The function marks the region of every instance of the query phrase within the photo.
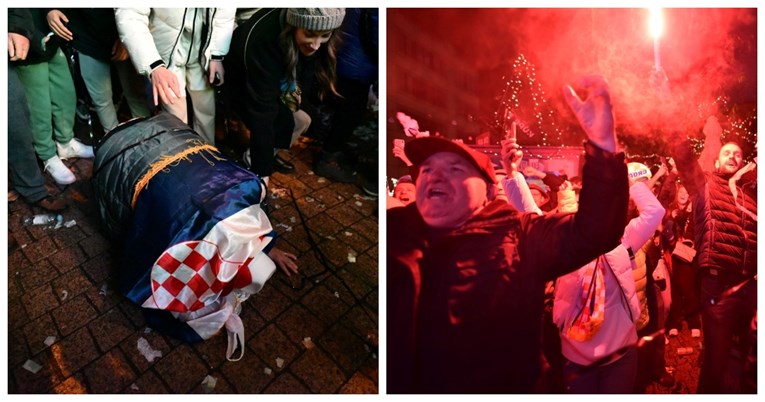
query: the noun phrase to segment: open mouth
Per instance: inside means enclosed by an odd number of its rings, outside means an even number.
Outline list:
[[[426,194],[427,198],[444,198],[448,195],[446,191],[440,188],[429,188]]]

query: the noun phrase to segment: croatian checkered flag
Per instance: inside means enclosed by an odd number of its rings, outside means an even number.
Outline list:
[[[202,240],[181,242],[170,247],[155,261],[150,273],[152,293],[141,307],[158,309],[181,313],[193,312],[213,303],[226,296],[234,289],[250,290],[250,294],[258,292],[264,283],[253,283],[253,277],[263,276],[251,273],[251,261],[260,254],[273,238],[265,236],[273,230],[264,212],[258,205],[253,205],[216,224]]]

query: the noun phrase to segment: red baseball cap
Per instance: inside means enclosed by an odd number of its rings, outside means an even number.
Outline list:
[[[464,144],[437,137],[421,137],[408,141],[405,147],[405,153],[407,157],[413,164],[410,168],[411,175],[416,183],[421,164],[432,155],[439,152],[449,152],[457,154],[467,160],[477,168],[489,183],[496,184],[495,172],[491,160],[489,156],[474,150]]]

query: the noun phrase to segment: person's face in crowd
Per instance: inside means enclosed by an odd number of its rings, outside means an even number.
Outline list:
[[[301,28],[296,28],[294,38],[297,47],[304,56],[310,56],[317,52],[320,47],[328,41],[332,35],[332,31],[312,31]]]
[[[677,200],[678,204],[682,205],[686,205],[688,201],[689,197],[689,195],[685,187],[683,186],[679,186],[677,192]]]
[[[720,151],[715,166],[718,172],[725,174],[732,174],[736,172],[740,169],[743,162],[743,154],[741,149],[737,144],[729,143],[723,146]]]
[[[405,205],[407,205],[414,201],[415,201],[416,193],[415,185],[412,183],[398,183],[394,191],[394,197],[401,201]]]
[[[530,190],[535,203],[538,207],[542,207],[547,201],[542,193],[538,190],[534,188],[531,188]]]
[[[439,152],[432,155],[421,164],[416,184],[416,206],[426,224],[436,228],[456,228],[465,222],[482,208],[487,203],[489,186],[477,168],[462,156],[449,152]]]

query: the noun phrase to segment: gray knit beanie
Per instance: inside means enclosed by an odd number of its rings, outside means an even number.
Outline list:
[[[327,31],[339,28],[343,20],[345,13],[345,8],[288,8],[286,16],[286,22],[296,27],[312,31]]]

